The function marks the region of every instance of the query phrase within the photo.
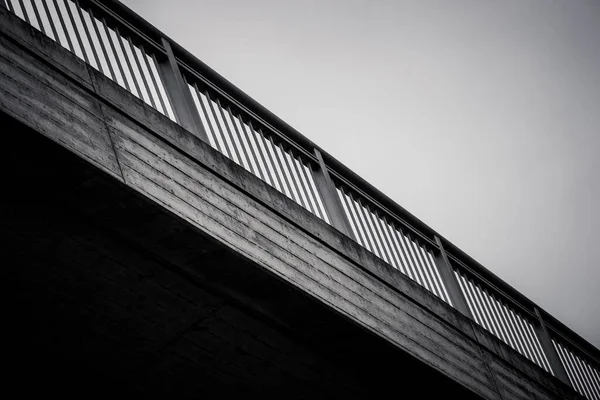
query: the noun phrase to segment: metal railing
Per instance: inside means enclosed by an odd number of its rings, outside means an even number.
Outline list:
[[[370,205],[368,201],[360,197],[350,189],[340,184],[336,189],[342,207],[351,227],[352,233],[358,243],[433,293],[446,302],[452,305],[453,304],[438,270],[433,255],[434,249],[433,245],[404,229],[401,225],[389,220]]]
[[[540,342],[535,332],[534,327],[536,320],[535,316],[528,312],[520,312],[511,307],[506,300],[489,288],[482,282],[478,281],[459,269],[454,269],[461,290],[466,299],[471,314],[476,322],[517,351],[549,372],[553,373],[551,366],[543,350]]]
[[[570,382],[577,391],[589,399],[600,400],[600,372],[598,368],[592,364],[589,358],[575,350],[557,338],[552,338],[552,343],[559,356],[561,363],[563,364]]]
[[[285,146],[285,142],[279,141],[277,135],[259,125],[241,111],[238,110],[219,94],[204,85],[197,79],[190,84],[191,76],[188,80],[188,88],[193,99],[196,111],[200,117],[202,127],[211,146],[300,205],[328,223],[330,222],[314,181],[312,167],[317,162],[314,158],[295,151],[291,148]]]
[[[127,30],[101,15],[96,15],[92,9],[82,6],[77,2],[69,0],[8,0],[7,4],[10,10],[33,26],[139,98],[163,114],[174,120],[176,120],[160,74],[156,54],[156,47],[138,38],[133,34],[126,34]]]
[[[4,6],[150,106],[179,124],[229,158],[324,221],[350,237],[373,254],[476,322],[506,344],[544,370],[554,375],[589,399],[600,400],[600,353],[597,349],[478,263],[426,225],[266,109],[118,1],[80,0],[0,0],[0,6]]]

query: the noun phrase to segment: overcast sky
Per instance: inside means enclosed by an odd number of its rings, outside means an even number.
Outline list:
[[[591,0],[455,0],[451,1],[255,0],[124,0],[127,5],[291,125],[596,346],[600,347],[600,129],[600,2]]]

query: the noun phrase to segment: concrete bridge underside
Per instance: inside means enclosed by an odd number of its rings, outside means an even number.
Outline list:
[[[5,380],[23,396],[37,394],[80,397],[131,395],[174,398],[201,398],[207,395],[259,395],[279,393],[287,398],[360,398],[387,393],[400,398],[430,398],[441,392],[452,398],[476,398],[466,389],[345,318],[209,238],[179,218],[154,205],[108,175],[6,115],[0,115],[5,150],[0,160],[4,176],[0,224],[3,265],[3,285],[8,294],[5,332],[9,332],[5,364],[10,366]]]

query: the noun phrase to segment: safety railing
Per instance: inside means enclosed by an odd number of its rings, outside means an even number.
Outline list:
[[[232,104],[217,92],[202,84],[201,80],[189,77],[188,87],[194,103],[196,111],[200,117],[202,128],[211,146],[315,215],[329,223],[329,220],[313,177],[313,167],[316,163],[314,156],[302,154],[289,147],[267,128],[263,127]]]
[[[589,399],[596,400],[600,400],[600,371],[596,365],[585,355],[567,344],[566,341],[560,339],[558,336],[552,338],[552,343],[565,369],[570,382],[575,389],[581,394]]]
[[[462,292],[465,297],[470,312],[476,322],[517,351],[549,372],[553,373],[552,369],[535,332],[536,316],[518,307],[511,307],[511,302],[504,299],[480,281],[458,268],[453,269]]]
[[[353,235],[358,243],[446,302],[453,305],[436,265],[433,253],[433,245],[415,235],[380,212],[366,199],[342,184],[338,184],[336,190],[345,215],[350,224]]]
[[[179,124],[245,169],[343,233],[388,264],[473,320],[524,357],[569,385],[589,399],[600,400],[600,351],[590,344],[471,258],[404,209],[259,104],[119,2],[110,0],[0,0],[1,4],[144,102]]]
[[[96,15],[92,9],[80,5],[78,1],[66,0],[6,0],[8,8],[20,17],[96,69],[151,106],[170,118],[176,120],[162,80],[156,56],[156,46],[152,46],[132,34],[126,34],[127,30],[101,15]],[[159,56],[164,52],[159,51]]]

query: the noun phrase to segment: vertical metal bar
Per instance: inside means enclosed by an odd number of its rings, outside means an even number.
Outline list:
[[[569,385],[577,391],[579,392],[580,390],[578,386],[579,384],[575,376],[571,366],[568,359],[568,354],[567,356],[566,351],[558,341],[555,342],[555,349],[559,355],[559,359],[561,362],[565,370],[570,383]]]
[[[531,342],[531,338],[528,335],[522,319],[518,312],[511,310],[511,314],[515,323],[518,328],[517,332],[521,335],[521,342],[523,345],[525,351],[524,355],[531,360],[535,362],[535,356],[534,356]]]
[[[427,267],[422,260],[421,256],[418,250],[419,247],[418,244],[410,231],[407,231],[405,235],[407,246],[415,263],[420,273],[424,283],[423,286],[429,290],[433,293],[437,295],[435,291],[435,287],[432,280]]]
[[[401,272],[409,277],[414,280],[412,276],[407,262],[405,258],[400,244],[396,236],[397,231],[394,226],[393,222],[389,222],[384,220],[384,227],[386,230],[393,246],[392,246],[398,257],[399,265]]]
[[[218,125],[215,119],[212,111],[211,100],[208,91],[201,92],[196,83],[193,84],[201,107],[199,111],[201,121],[207,120],[207,125],[203,125],[209,141],[213,147],[223,154],[227,156],[227,150],[218,131]]]
[[[357,196],[356,202],[357,206],[357,212],[362,221],[364,225],[365,229],[369,234],[368,236],[374,253],[380,258],[385,261],[389,263],[378,240],[377,234],[372,225],[370,218],[371,211],[368,209],[368,205],[362,203],[360,197]]]
[[[120,74],[126,89],[131,93],[131,89],[121,61],[114,42],[114,39],[108,27],[105,19],[103,17],[102,21],[108,41],[115,60]]]
[[[448,295],[443,282],[436,267],[434,262],[433,262],[427,245],[423,243],[419,245],[419,250],[421,254],[423,260],[431,276],[431,278],[434,283],[435,287],[439,294],[439,297],[448,303],[452,305],[452,302]]]
[[[382,222],[384,218],[383,216],[379,216],[377,213],[373,212],[372,215],[372,221],[375,229],[379,237],[381,243],[386,252],[389,259],[388,262],[391,266],[395,264],[395,256],[392,251],[391,246],[388,242],[386,235],[383,229]]]
[[[438,246],[438,251],[435,255],[435,263],[441,275],[442,281],[445,285],[451,300],[456,309],[473,320],[473,316],[468,307],[464,296],[460,288],[452,267],[446,253],[440,238],[435,236],[435,240]]]
[[[551,366],[548,365],[547,357],[545,355],[542,349],[538,338],[530,321],[524,318],[525,325],[531,339],[532,339],[532,343],[533,349],[536,355],[539,360],[539,365],[548,371],[552,371]]]
[[[467,281],[471,287],[472,292],[475,299],[478,304],[480,309],[480,313],[488,331],[497,337],[499,337],[498,333],[496,332],[495,327],[491,319],[487,306],[482,298],[481,291],[475,279]]]
[[[272,135],[270,135],[268,140],[266,144],[270,149],[276,162],[275,166],[279,176],[281,177],[281,181],[285,192],[287,196],[296,201],[296,197],[295,191],[292,186],[286,173],[285,165],[281,154],[281,150],[278,145],[276,145]]]
[[[43,6],[49,23],[54,36],[57,43],[60,43],[60,40],[53,19],[52,21],[52,16],[49,9],[48,5],[46,1],[42,1]]]
[[[40,27],[40,30],[43,32],[41,33],[47,34],[45,28],[38,10],[37,7],[35,0],[31,0],[31,5],[33,9],[34,13]]]
[[[11,0],[0,0],[0,6],[4,6],[3,7],[8,9],[10,12],[14,13],[14,10],[11,3]]]
[[[435,263],[432,253],[433,253],[433,249],[430,247],[423,249],[425,253],[428,262],[435,275],[436,280],[438,283],[444,295],[445,300],[452,306],[454,307],[454,305],[447,290],[446,286]]]
[[[224,107],[222,111],[224,115],[225,122],[230,131],[232,138],[235,143],[237,147],[239,147],[240,158],[244,167],[255,175],[257,174],[254,171],[252,163],[250,159],[249,153],[247,147],[246,149],[247,144],[238,131],[236,124],[236,117],[233,113],[230,106],[226,106],[228,107]]]
[[[599,400],[600,398],[600,378],[599,378],[595,375],[594,374],[595,370],[593,365],[585,360],[583,360],[583,363],[586,369],[588,375],[594,387],[598,397]]]
[[[261,150],[264,155],[269,172],[275,187],[279,191],[286,196],[290,196],[290,195],[283,179],[278,163],[275,152],[271,146],[271,143],[268,137],[262,130],[259,127],[256,131],[256,137],[259,142]]]
[[[402,227],[398,227],[398,237],[403,247],[405,254],[406,258],[411,266],[415,275],[417,282],[423,287],[427,288],[427,282],[424,276],[423,277],[423,272],[418,263],[414,255],[410,246],[410,242],[412,239],[410,238]]]
[[[420,280],[420,277],[417,269],[414,264],[413,260],[411,259],[410,254],[406,246],[405,240],[405,236],[404,231],[398,226],[394,228],[394,233],[397,241],[398,241],[403,258],[406,263],[406,267],[408,271],[410,271],[409,275],[413,280],[423,286],[423,284]]]
[[[360,226],[363,233],[364,239],[363,246],[370,250],[372,253],[376,254],[376,248],[372,240],[372,236],[364,219],[362,215],[361,210],[362,206],[358,199],[355,199],[350,191],[347,198],[349,199],[350,209],[354,211],[354,216],[358,226]]]
[[[330,176],[328,170],[321,153],[318,149],[314,149],[314,153],[317,158],[319,164],[319,168],[313,171],[314,179],[319,195],[323,201],[324,206],[332,226],[334,227],[346,235],[356,240],[353,234],[339,198],[336,193],[335,185]]]
[[[573,377],[576,378],[580,391],[583,395],[589,399],[592,398],[587,389],[586,383],[577,366],[577,356],[572,352],[565,346],[563,346],[563,350],[566,355],[572,371],[573,373]]]
[[[198,114],[195,110],[193,100],[182,75],[170,44],[166,39],[162,38],[162,44],[166,52],[167,56],[165,60],[159,63],[159,69],[163,79],[168,97],[177,118],[177,122],[183,127],[204,141],[209,143],[208,137],[201,122]]]
[[[505,304],[499,299],[498,300],[501,317],[503,320],[511,339],[513,348],[520,353],[523,354],[524,350],[521,349],[519,340],[518,340],[515,332],[516,328],[512,325],[507,312]]]
[[[128,71],[135,88],[138,98],[144,101],[144,97],[140,87],[129,55],[125,46],[124,40],[128,40],[119,32],[118,27],[115,27],[116,41],[117,39],[122,54],[124,59],[127,66]],[[126,42],[129,44],[129,41]]]
[[[217,144],[213,135],[211,125],[206,114],[205,114],[203,102],[203,96],[200,92],[198,88],[196,83],[191,84],[187,82],[188,88],[191,92],[191,95],[195,105],[201,121],[201,123],[207,133],[209,143],[213,148],[217,149]],[[168,99],[165,93],[163,91],[164,96],[168,104]],[[157,73],[157,79],[161,79],[160,78]]]
[[[19,3],[24,16],[27,23],[31,24],[31,22],[28,15],[27,11],[24,4],[23,0],[19,0]]]
[[[247,125],[240,114],[238,119],[239,127],[240,131],[243,133],[247,140],[258,172],[259,172],[258,176],[270,185],[272,185],[269,176],[269,172],[261,155],[261,151],[255,135],[253,131],[248,124]]]
[[[498,317],[498,312],[496,308],[496,304],[486,289],[486,288],[482,287],[481,290],[484,301],[487,305],[491,318],[493,325],[495,326],[498,333],[498,337],[507,344],[509,344],[508,338],[500,319]]]
[[[583,367],[581,358],[577,354],[573,353],[573,358],[575,366],[586,388],[589,395],[589,398],[594,399],[596,398],[593,386],[588,376],[585,371],[584,367]]]
[[[459,284],[463,290],[463,292],[468,299],[469,310],[471,311],[471,315],[473,315],[473,318],[480,326],[485,327],[478,305],[475,300],[473,294],[471,293],[471,289],[467,278],[457,271],[456,273],[459,277]]]
[[[589,365],[590,371],[595,379],[595,381],[598,385],[599,391],[600,389],[600,370],[596,368],[595,367],[595,366],[591,364]]]
[[[250,131],[254,134],[254,138],[258,147],[258,152],[261,157],[263,163],[272,186],[282,193],[284,193],[283,187],[282,187],[278,176],[274,166],[274,162],[271,155],[266,146],[265,142],[265,138],[262,132],[253,126],[252,121],[248,121],[248,125],[250,129]]]
[[[386,227],[387,223],[384,216],[377,221],[379,225],[379,229],[381,230],[383,238],[392,256],[392,261],[393,261],[392,265],[397,269],[403,272],[403,267],[398,254],[398,251],[395,246]]]
[[[352,223],[356,230],[356,241],[364,247],[367,248],[368,244],[367,238],[365,232],[363,231],[362,224],[359,223],[359,220],[355,212],[353,205],[354,200],[351,198],[349,193],[346,193],[346,189],[341,186],[342,200],[346,209],[348,218],[352,221]]]
[[[301,198],[304,203],[304,207],[308,210],[314,215],[318,216],[317,210],[312,207],[310,196],[307,184],[304,180],[302,172],[298,164],[298,160],[291,152],[286,155],[288,161],[291,165],[291,169],[292,177],[294,178]]]
[[[375,210],[371,211],[372,222],[380,242],[387,255],[389,265],[394,265],[394,256],[386,238],[386,236],[382,228],[381,223],[384,217],[377,214]]]
[[[78,1],[77,6],[78,14],[80,19],[90,48],[94,59],[96,64],[96,69],[102,73],[106,76],[108,76],[108,71],[106,71],[102,64],[100,56],[96,47],[96,43],[92,34],[92,33],[96,32],[90,30],[89,24],[94,24],[94,20],[86,10],[82,10]],[[98,42],[101,39],[96,38]]]
[[[97,25],[97,19],[93,16],[92,10],[87,10],[96,35],[100,44],[101,49],[104,55],[110,74],[111,80],[112,78],[117,83],[117,79],[114,71],[110,61],[110,58]]]
[[[290,177],[298,195],[299,203],[305,208],[310,211],[311,211],[310,205],[308,204],[308,200],[303,192],[302,188],[302,184],[294,163],[294,156],[291,150],[288,151],[282,150],[282,154],[288,166]]]
[[[221,103],[220,99],[216,96],[216,102],[212,102],[213,108],[215,113],[215,117],[218,123],[222,133],[224,141],[228,147],[229,153],[231,154],[231,158],[240,166],[244,167],[244,165],[238,148],[233,136],[233,133],[227,123],[224,112],[224,107]]]
[[[541,344],[543,350],[549,362],[552,369],[557,377],[562,381],[571,387],[571,383],[567,376],[566,371],[562,363],[556,350],[552,344],[552,340],[549,334],[542,316],[538,308],[536,306],[534,310],[537,317],[537,323],[535,324],[535,332]]]
[[[58,4],[57,0],[53,0],[54,7],[59,20],[70,50],[73,54],[76,54],[75,49],[72,42],[65,22],[60,8]]]
[[[325,216],[324,211],[320,208],[319,204],[320,198],[318,200],[319,195],[317,190],[311,180],[312,179],[311,160],[307,160],[305,164],[304,159],[298,159],[298,165],[299,171],[301,175],[306,188],[307,193],[312,206],[315,211],[315,215],[316,215],[321,219],[328,221]]]
[[[77,28],[73,14],[68,3],[70,1],[68,0],[63,0],[64,5],[70,20],[71,25],[75,34],[77,40],[82,54],[85,62],[89,64],[89,60],[86,53],[87,53],[79,32]]]
[[[596,399],[600,399],[600,380],[597,380],[594,375],[593,372],[592,366],[585,360],[581,359],[583,360],[580,360],[581,365],[585,372],[586,376],[587,377],[591,387],[596,395]]]
[[[143,85],[148,97],[149,97],[151,106],[156,109],[157,106],[151,92],[150,86],[146,77],[139,58],[138,49],[134,45],[130,37],[128,37],[128,41],[131,49],[132,54],[136,64],[138,70],[141,76]]]
[[[317,217],[322,218],[319,212],[315,202],[312,197],[309,184],[305,177],[304,165],[304,161],[300,157],[296,158],[292,156],[292,162],[302,193],[304,200],[305,198],[307,208]]]
[[[328,215],[321,195],[320,194],[314,179],[315,174],[314,170],[315,166],[311,161],[302,167],[304,171],[305,175],[310,187],[313,198],[316,202],[321,217],[326,223],[331,225],[330,217]],[[334,188],[334,195],[338,192]],[[337,200],[339,201],[339,197]]]
[[[176,122],[176,117],[170,103],[169,98],[166,92],[165,85],[162,80],[161,76],[158,70],[158,63],[156,57],[154,53],[146,54],[146,56],[151,75],[153,79],[156,83],[158,94],[166,116],[168,116],[172,121]],[[191,94],[196,93],[197,95],[197,90],[191,88]],[[197,114],[200,114],[200,108],[196,108]],[[188,89],[191,87],[188,83]],[[206,125],[204,125],[204,129],[206,129]]]

